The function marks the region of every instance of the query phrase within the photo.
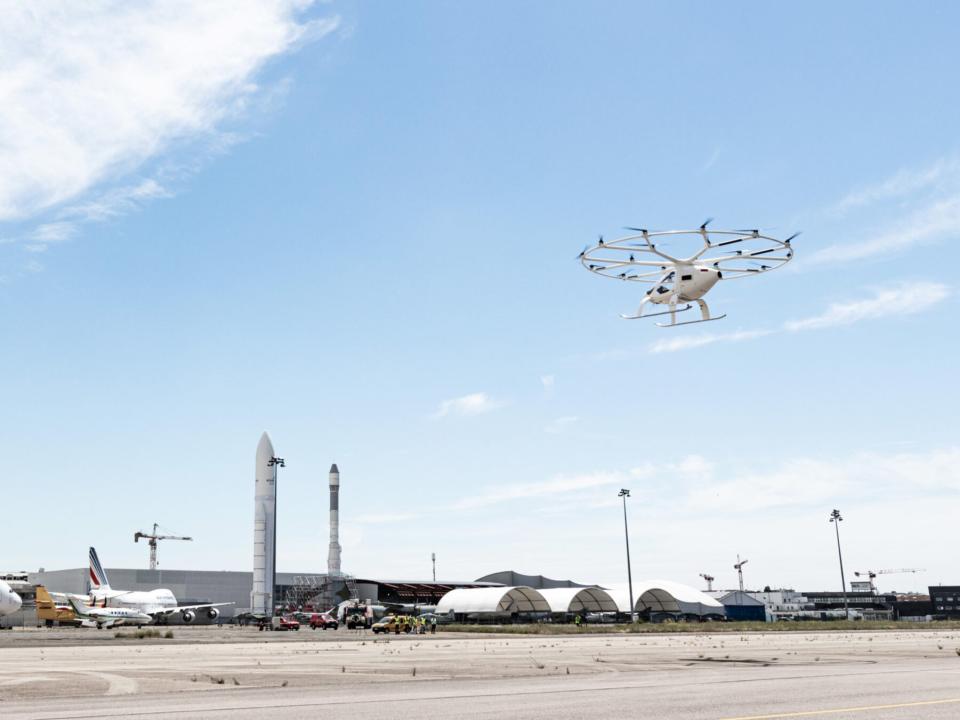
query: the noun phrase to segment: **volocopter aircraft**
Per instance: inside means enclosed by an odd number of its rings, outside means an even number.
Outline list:
[[[94,547],[89,548],[89,573],[91,586],[90,597],[92,605],[102,608],[124,608],[137,610],[149,616],[154,623],[161,624],[174,613],[180,613],[182,621],[189,624],[195,619],[197,610],[206,610],[208,617],[214,621],[219,615],[218,607],[234,604],[230,602],[220,603],[210,603],[181,606],[170,589],[157,589],[150,591],[125,591],[112,589]]]
[[[585,247],[578,257],[587,269],[597,274],[623,281],[653,284],[643,297],[635,314],[620,316],[626,319],[638,319],[667,315],[671,316],[669,323],[656,323],[661,327],[670,327],[722,319],[727,315],[711,316],[709,308],[703,298],[720,280],[746,277],[775,269],[785,264],[794,256],[791,241],[801,233],[796,233],[782,241],[756,230],[709,230],[710,218],[695,230],[650,231],[642,228],[625,227],[634,234],[606,242],[601,235],[597,244]],[[676,257],[657,247],[657,240],[683,240],[695,237],[704,244],[689,257]],[[677,313],[690,310],[694,301],[700,306],[701,319],[677,323]],[[667,306],[667,310],[644,314],[647,303]]]

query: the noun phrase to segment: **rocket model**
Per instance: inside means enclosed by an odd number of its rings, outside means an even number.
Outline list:
[[[330,506],[330,540],[328,556],[328,575],[338,577],[341,573],[341,547],[338,541],[339,527],[339,520],[338,516],[339,508],[339,471],[337,465],[333,464],[330,469],[329,476]]]
[[[276,488],[278,460],[268,434],[264,432],[261,437],[256,452],[255,479],[255,515],[254,538],[253,579],[251,598],[251,609],[253,613],[269,615],[273,615],[276,560]]]

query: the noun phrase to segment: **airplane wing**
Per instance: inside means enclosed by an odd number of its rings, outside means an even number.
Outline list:
[[[179,612],[200,610],[236,604],[233,602],[224,602],[222,603],[212,603],[193,605],[186,605],[164,608],[163,609],[149,612],[148,614],[155,618],[168,616]]]

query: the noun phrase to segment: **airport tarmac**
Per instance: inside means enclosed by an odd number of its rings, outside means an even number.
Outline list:
[[[0,717],[42,719],[134,717],[139,718],[313,718],[451,717],[464,718],[676,718],[680,720],[730,720],[817,717],[836,718],[943,719],[960,717],[960,631],[634,635],[519,636],[446,633],[422,636],[381,637],[345,630],[263,634],[252,628],[177,627],[174,639],[117,640],[109,630],[21,630],[0,632]]]

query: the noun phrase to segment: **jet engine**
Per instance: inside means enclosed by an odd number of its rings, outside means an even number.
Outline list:
[[[217,619],[220,615],[220,611],[216,608],[209,608],[207,611],[207,617],[212,621]]]
[[[182,619],[184,623],[188,623],[192,622],[195,618],[195,612],[187,610],[181,613]]]

